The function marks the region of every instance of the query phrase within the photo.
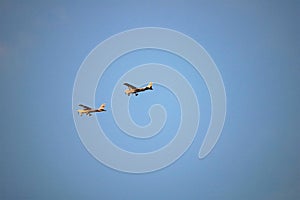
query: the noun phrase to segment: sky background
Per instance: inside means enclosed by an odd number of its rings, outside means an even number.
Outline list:
[[[299,16],[300,6],[299,1],[178,1],[115,1],[15,1],[1,0],[0,5],[0,82],[1,96],[0,171],[0,199],[231,199],[270,199],[274,200],[283,199],[295,200],[300,198],[300,160],[299,156],[300,128],[300,101]],[[197,136],[188,151],[178,160],[166,168],[152,173],[142,174],[129,174],[113,170],[100,163],[89,154],[80,140],[73,121],[72,95],[73,85],[77,71],[85,58],[94,47],[112,35],[130,29],[149,26],[170,28],[181,32],[191,37],[204,47],[213,59],[220,70],[225,85],[227,97],[227,116],[221,137],[214,149],[205,159],[199,160],[197,156],[204,134],[209,122],[209,95],[202,84],[197,91],[197,97],[201,99],[200,106],[203,116]],[[131,146],[121,137],[111,134],[110,138],[117,144],[132,151],[146,151],[169,140],[151,145]],[[174,101],[169,105],[167,126],[168,132],[177,131],[179,114],[174,109],[178,104]],[[144,55],[151,55],[159,60],[160,53],[143,51],[140,61],[148,62],[152,58]],[[147,112],[142,110],[137,114],[132,115],[138,124],[146,124],[149,119],[141,117]],[[166,92],[162,96],[155,93],[163,103],[175,97]],[[109,101],[109,92],[95,102]],[[135,99],[138,106],[149,93]],[[112,120],[99,114],[97,119]],[[106,84],[114,84],[113,77],[111,81],[103,79]],[[107,73],[115,74],[112,66]],[[97,92],[101,91],[101,80]],[[105,128],[110,129],[109,122]],[[158,87],[156,91],[164,89]],[[136,113],[131,106],[132,113]]]

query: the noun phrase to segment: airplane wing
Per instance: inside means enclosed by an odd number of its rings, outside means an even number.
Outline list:
[[[138,89],[136,87],[127,83],[124,83],[124,85],[128,87],[130,89]]]
[[[82,107],[86,110],[91,110],[91,108],[87,106],[80,104],[78,105]]]

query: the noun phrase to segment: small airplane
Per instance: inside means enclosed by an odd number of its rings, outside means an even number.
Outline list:
[[[78,105],[84,108],[82,109],[77,110],[78,114],[80,114],[81,117],[83,113],[84,114],[87,114],[85,115],[91,116],[91,113],[98,112],[102,112],[107,110],[103,109],[105,108],[105,104],[103,104],[98,108],[100,109],[93,109],[87,106],[80,104]]]
[[[130,94],[135,94],[136,97],[140,91],[141,92],[148,90],[153,90],[152,85],[154,83],[150,82],[147,86],[142,88],[138,88],[134,86],[127,83],[125,83],[123,84],[129,88],[125,90],[125,95],[126,93],[129,97]]]

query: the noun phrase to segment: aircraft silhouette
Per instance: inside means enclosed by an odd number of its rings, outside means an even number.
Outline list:
[[[152,86],[153,84],[151,81],[147,86],[142,88],[138,88],[128,83],[125,83],[123,84],[129,88],[125,90],[125,95],[126,93],[129,97],[130,95],[131,94],[135,94],[136,97],[140,91],[141,92],[148,90],[153,90]]]
[[[80,114],[81,117],[83,113],[84,114],[85,114],[89,116],[93,115],[90,113],[99,112],[107,111],[103,108],[105,108],[105,104],[102,104],[98,109],[94,109],[84,105],[80,104],[78,105],[84,108],[83,109],[79,109],[77,110],[78,114]]]

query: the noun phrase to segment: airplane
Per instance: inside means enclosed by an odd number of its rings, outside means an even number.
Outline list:
[[[129,97],[131,93],[132,94],[135,94],[136,97],[140,91],[141,92],[148,90],[153,90],[152,86],[152,82],[150,82],[147,86],[142,88],[138,88],[134,86],[127,83],[122,84],[126,86],[129,88],[125,90],[125,95],[126,93]]]
[[[93,109],[87,106],[80,104],[78,105],[84,108],[82,109],[77,110],[78,114],[80,114],[81,117],[83,113],[84,114],[87,114],[85,115],[91,116],[91,113],[98,112],[102,112],[107,110],[103,109],[105,108],[105,104],[103,104],[97,109]]]

